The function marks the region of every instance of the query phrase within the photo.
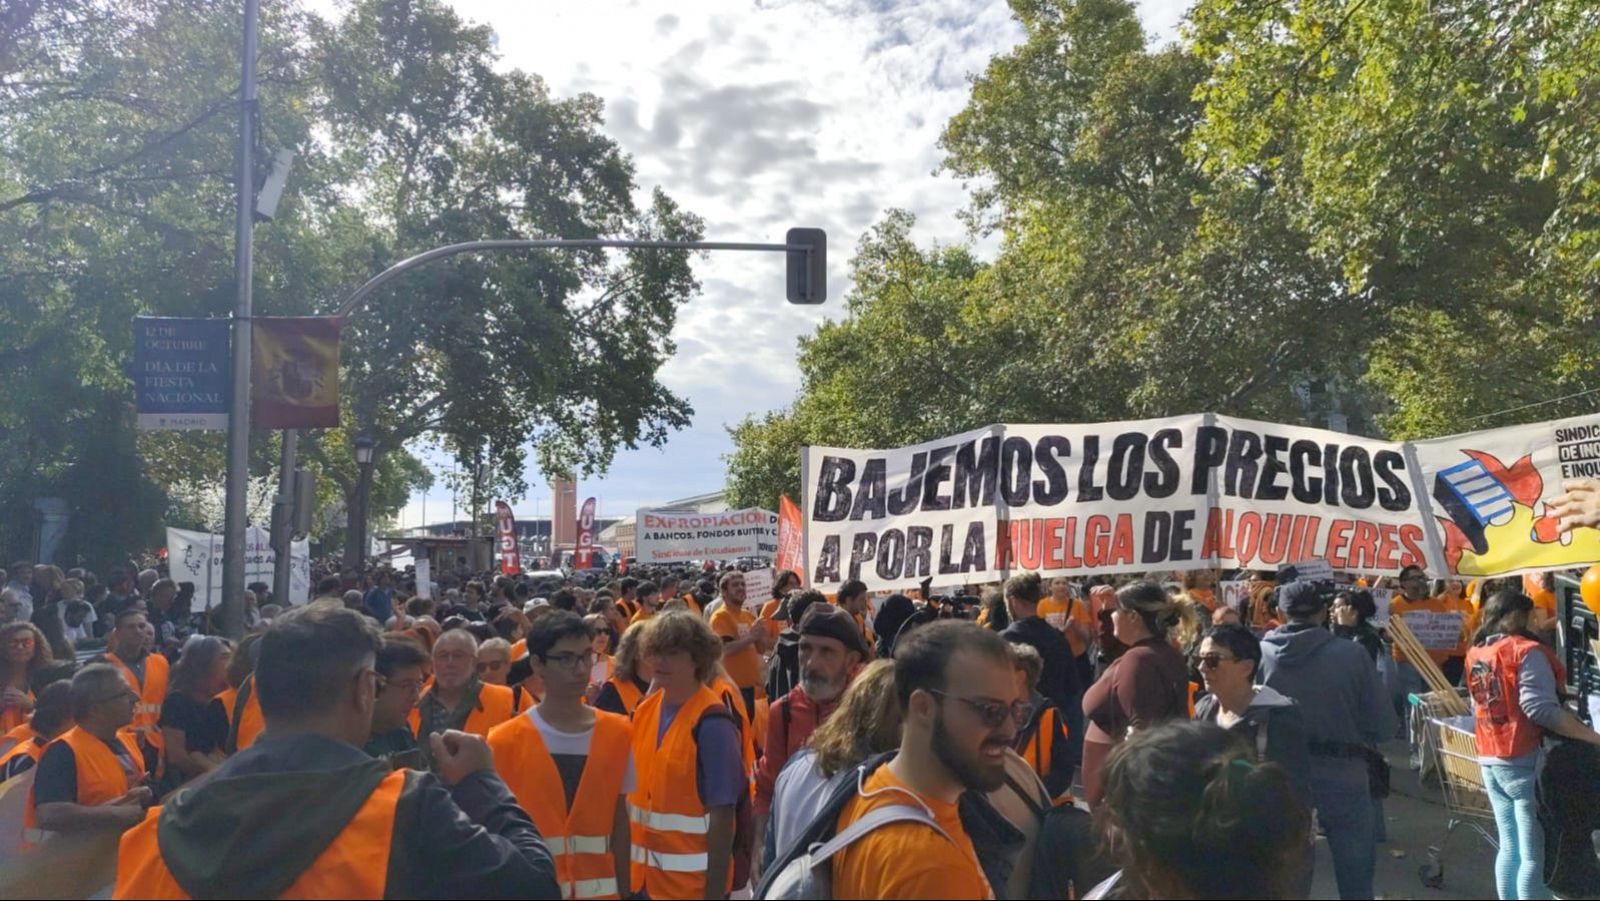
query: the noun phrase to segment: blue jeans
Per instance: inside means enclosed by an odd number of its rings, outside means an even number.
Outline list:
[[[1367,765],[1361,760],[1313,757],[1311,769],[1311,790],[1320,825],[1326,833],[1340,899],[1373,899],[1375,895],[1376,842],[1374,824],[1374,806],[1371,798]]]
[[[1495,816],[1499,835],[1499,848],[1496,856],[1495,871],[1498,896],[1502,899],[1547,899],[1552,897],[1543,883],[1544,835],[1537,813],[1536,786],[1536,767],[1523,765],[1484,765],[1482,769],[1488,797]]]

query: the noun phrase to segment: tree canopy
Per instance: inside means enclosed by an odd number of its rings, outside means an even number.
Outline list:
[[[0,11],[0,364],[6,387],[0,397],[0,546],[26,547],[32,498],[63,495],[76,513],[64,555],[96,562],[160,542],[160,524],[194,524],[200,514],[182,507],[193,486],[221,480],[221,434],[135,432],[129,366],[134,315],[226,316],[232,302],[233,165],[238,103],[238,9],[201,0],[22,0]],[[630,160],[604,132],[603,105],[591,94],[557,98],[535,74],[498,68],[488,29],[465,23],[440,0],[357,0],[337,20],[322,19],[293,0],[272,0],[262,10],[258,160],[286,147],[297,154],[277,216],[256,228],[255,312],[267,316],[329,313],[355,287],[394,261],[442,243],[505,237],[699,238],[701,223],[661,191],[642,195]],[[699,291],[686,253],[588,253],[456,258],[408,275],[373,296],[343,331],[342,429],[304,435],[302,453],[336,493],[354,493],[353,435],[368,430],[378,443],[373,519],[395,512],[427,474],[407,449],[428,440],[463,458],[486,453],[504,487],[516,492],[529,459],[551,472],[600,472],[618,448],[658,442],[689,421],[690,408],[656,379],[679,305]],[[256,432],[251,470],[264,475],[275,464],[275,440]]]
[[[798,449],[805,444],[897,446],[998,421],[1111,421],[1204,410],[1319,425],[1337,411],[1359,432],[1406,439],[1592,410],[1600,383],[1595,355],[1597,119],[1600,115],[1600,10],[1579,0],[1296,0],[1199,0],[1176,42],[1154,47],[1127,0],[1012,0],[1025,39],[974,79],[968,105],[948,123],[943,139],[946,170],[970,182],[972,230],[999,237],[1000,252],[988,262],[962,247],[918,247],[910,216],[894,210],[860,243],[845,317],[824,324],[800,343],[801,392],[790,407],[735,425],[728,484],[734,504],[768,504],[798,489]]]

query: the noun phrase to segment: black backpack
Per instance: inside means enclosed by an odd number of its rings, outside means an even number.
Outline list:
[[[774,703],[786,696],[799,681],[799,634],[792,630],[784,630],[778,637],[776,644],[767,664],[766,685],[767,697]]]

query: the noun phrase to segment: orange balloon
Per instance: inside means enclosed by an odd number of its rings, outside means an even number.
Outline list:
[[[1536,607],[1551,611],[1555,610],[1555,597],[1553,591],[1547,586],[1550,576],[1545,573],[1526,573],[1523,577],[1524,592],[1535,602]]]
[[[1600,617],[1600,563],[1590,567],[1584,574],[1581,580],[1580,587],[1581,596],[1586,605]]]

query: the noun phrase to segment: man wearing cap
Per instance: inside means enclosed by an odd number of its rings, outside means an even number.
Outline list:
[[[759,858],[770,813],[776,779],[791,756],[805,746],[815,729],[833,713],[850,681],[870,657],[866,642],[851,613],[826,601],[818,591],[807,591],[786,602],[786,616],[798,622],[800,683],[769,707],[765,751],[756,771],[755,813],[756,817],[755,847]]]
[[[1279,609],[1289,620],[1263,637],[1260,682],[1299,704],[1311,754],[1311,793],[1318,820],[1327,835],[1341,898],[1374,898],[1376,827],[1369,786],[1369,759],[1378,743],[1393,732],[1389,708],[1371,659],[1358,643],[1337,639],[1325,627],[1332,590],[1308,581],[1292,581],[1279,588]]]

